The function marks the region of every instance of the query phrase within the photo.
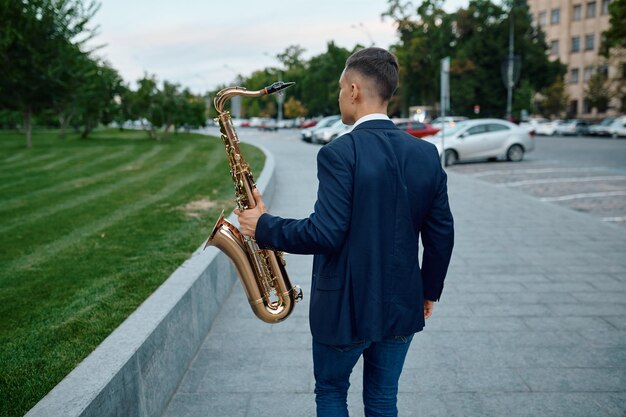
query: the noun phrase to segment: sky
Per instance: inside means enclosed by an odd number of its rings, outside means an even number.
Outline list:
[[[280,66],[275,56],[291,45],[299,45],[305,49],[304,58],[309,58],[325,51],[327,43],[332,40],[339,46],[350,50],[357,44],[378,46],[386,48],[397,41],[395,26],[390,18],[381,19],[381,15],[387,8],[387,0],[256,0],[100,0],[101,7],[91,22],[98,27],[98,35],[90,42],[91,46],[102,46],[96,53],[107,60],[131,86],[146,72],[156,75],[157,79],[178,83],[198,94],[225,84],[230,85],[238,75],[249,76],[254,70]],[[450,11],[467,4],[468,0],[446,0],[444,8]]]

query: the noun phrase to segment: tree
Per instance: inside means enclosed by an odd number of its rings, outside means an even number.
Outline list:
[[[590,79],[584,91],[585,96],[592,108],[596,108],[599,112],[603,113],[607,110],[610,98],[610,92],[608,86],[607,77],[598,70]]]
[[[115,96],[121,92],[122,80],[116,70],[109,66],[106,62],[93,60],[89,61],[91,65],[91,69],[83,74],[83,83],[81,84],[77,93],[78,99],[78,107],[80,112],[83,129],[81,136],[83,139],[87,138],[91,131],[99,124],[106,112],[107,109],[114,105]]]
[[[303,117],[307,115],[308,111],[302,102],[293,97],[291,97],[285,102],[284,106],[285,116],[288,118],[292,118]]]
[[[533,25],[528,6],[525,1],[508,2],[503,7],[488,0],[471,0],[467,6],[452,13],[444,12],[442,0],[425,0],[413,12],[411,4],[400,0],[390,0],[388,11],[382,15],[394,19],[398,27],[399,41],[392,49],[397,55],[401,71],[400,96],[402,111],[405,115],[410,105],[426,105],[435,106],[439,100],[440,59],[451,56],[450,78],[451,110],[457,114],[472,114],[474,105],[481,105],[481,115],[503,116],[506,108],[506,89],[501,76],[502,65],[508,54],[508,38],[510,19],[514,19],[515,53],[522,62],[520,84],[525,86],[527,96],[528,90],[539,91],[552,83],[565,72],[565,67],[558,62],[550,62],[546,55],[547,47],[543,33]]]
[[[609,12],[610,16],[609,25],[609,29],[603,33],[603,40],[600,50],[601,55],[606,59],[609,68],[612,67],[616,70],[614,75],[609,77],[608,82],[609,96],[622,102],[618,111],[622,112],[626,111],[626,0],[614,0],[609,5]]]
[[[53,107],[56,99],[68,93],[69,79],[71,72],[64,60],[69,54],[76,52],[95,32],[87,27],[88,23],[100,6],[93,1],[87,2],[80,0],[32,0],[26,1],[2,0],[0,7],[3,27],[0,36],[0,104],[3,108],[22,112],[27,147],[32,147],[31,131],[33,114],[44,109]]]
[[[607,59],[609,57],[611,48],[626,48],[626,0],[613,0],[609,5],[609,13],[610,17],[609,24],[609,29],[603,33],[603,40],[600,51]]]
[[[543,90],[542,94],[536,99],[536,104],[540,112],[543,116],[548,118],[560,115],[566,108],[568,100],[568,97],[566,93],[563,78],[559,78],[552,84]]]
[[[137,81],[138,87],[136,91],[130,93],[127,98],[129,114],[130,118],[134,120],[139,120],[143,128],[148,134],[150,138],[158,140],[158,136],[155,128],[161,125],[157,109],[159,97],[159,91],[157,85],[157,81],[154,75],[150,76],[146,73],[143,77]]]
[[[324,115],[335,114],[339,111],[337,98],[338,96],[338,81],[347,59],[352,52],[336,45],[332,41],[327,44],[327,48],[326,52],[313,57],[309,60],[306,73],[303,76],[301,83],[301,96],[293,96],[305,103],[311,115]]]

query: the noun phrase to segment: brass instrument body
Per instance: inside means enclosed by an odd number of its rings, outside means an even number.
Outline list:
[[[281,252],[260,248],[254,239],[243,235],[234,225],[224,218],[223,212],[215,225],[205,246],[215,246],[227,255],[234,264],[248,300],[255,315],[264,322],[271,323],[280,322],[290,315],[297,301],[302,300],[302,292],[298,286],[292,286],[285,268],[285,262]],[[226,101],[234,96],[256,97],[273,93],[294,84],[278,82],[259,91],[250,91],[240,87],[231,87],[220,91],[213,101],[218,114],[217,120],[220,126],[221,136],[224,143],[230,167],[231,176],[235,187],[235,199],[238,209],[243,210],[256,207],[252,192],[255,187],[254,179],[249,166],[239,150],[239,141],[229,113],[223,110]]]

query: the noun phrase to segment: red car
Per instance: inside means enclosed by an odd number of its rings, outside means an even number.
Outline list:
[[[412,135],[419,138],[436,134],[440,129],[435,128],[430,125],[426,123],[422,123],[414,120],[404,120],[400,121],[395,121],[396,126],[400,129],[403,130]]]

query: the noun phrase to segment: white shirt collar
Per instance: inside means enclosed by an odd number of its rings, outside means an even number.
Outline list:
[[[386,114],[378,113],[371,113],[373,114],[368,114],[362,117],[355,122],[352,127],[353,129],[357,127],[360,124],[367,121],[376,120],[390,120],[388,116]]]

